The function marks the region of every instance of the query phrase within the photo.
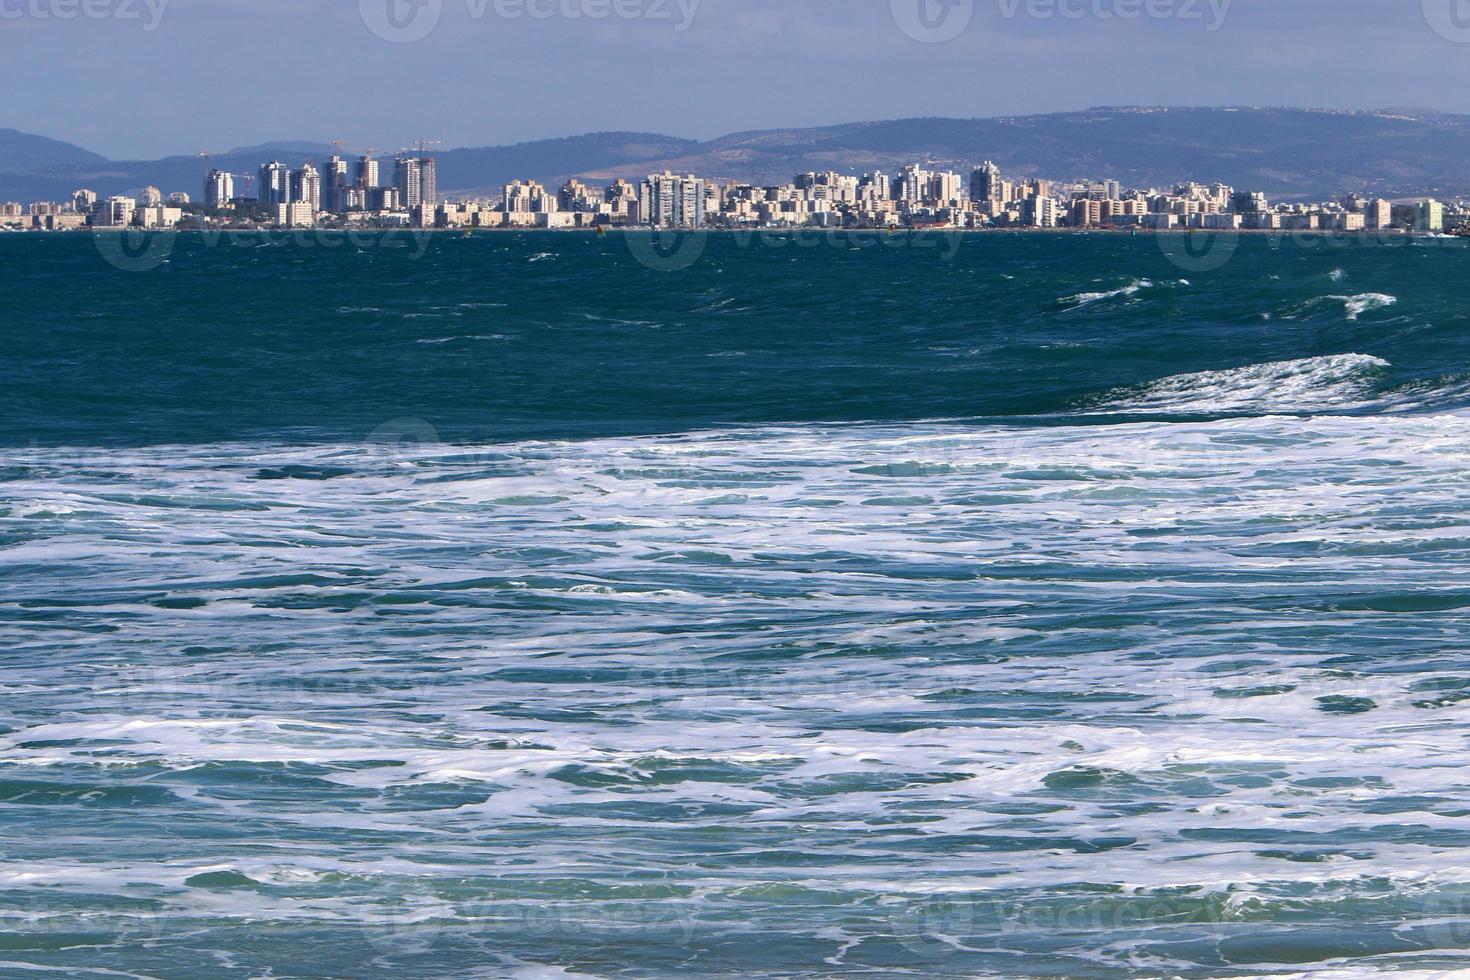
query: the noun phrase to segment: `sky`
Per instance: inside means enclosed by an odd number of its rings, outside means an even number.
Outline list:
[[[597,131],[640,131],[703,139],[738,131],[917,116],[995,116],[1079,109],[1097,105],[1261,105],[1340,108],[1422,107],[1470,113],[1470,0],[0,0],[0,125],[65,140],[117,159],[214,152],[276,140],[333,140],[390,150],[432,139],[442,147],[497,145]]]

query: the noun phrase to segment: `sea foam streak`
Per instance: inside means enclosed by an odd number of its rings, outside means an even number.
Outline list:
[[[1106,291],[1086,292],[1061,298],[1058,302],[1075,306],[1082,306],[1113,298],[1134,295],[1144,288],[1151,287],[1153,283],[1145,279],[1137,279],[1128,285],[1117,289]]]
[[[1370,403],[1383,370],[1391,365],[1379,357],[1351,353],[1253,365],[1175,376],[1111,396],[1099,408],[1108,412],[1186,414],[1304,412],[1360,407]]]
[[[1334,296],[1330,298],[1344,303],[1348,320],[1355,321],[1364,313],[1394,305],[1398,302],[1397,297],[1391,295],[1379,293],[1367,293],[1351,296]]]
[[[8,712],[0,746],[12,790],[38,803],[10,811],[24,894],[96,914],[140,891],[169,937],[157,976],[268,921],[274,942],[332,952],[307,975],[414,974],[413,963],[491,955],[609,975],[636,948],[655,974],[777,972],[769,937],[785,936],[843,975],[917,957],[926,975],[1121,976],[1140,956],[1177,974],[1215,970],[1223,947],[1240,974],[1258,975],[1292,941],[1294,970],[1352,949],[1453,948],[1445,917],[1470,891],[1453,839],[1463,826],[1463,730],[1470,665],[1445,645],[1470,601],[1429,557],[1463,558],[1470,545],[1442,516],[1462,506],[1467,418],[1445,415],[1015,429],[932,425],[799,427],[470,448],[170,447],[59,459],[42,449],[7,452],[1,502],[18,521],[0,601],[47,617],[48,630],[14,619],[0,627]],[[103,815],[129,844],[84,856],[44,828]],[[31,905],[11,928],[29,936],[50,913]],[[1316,368],[1259,371],[1274,383]],[[1327,374],[1377,367],[1361,355]],[[1021,955],[1003,949],[1014,936],[1036,937]],[[182,839],[168,828],[193,824],[211,833]]]

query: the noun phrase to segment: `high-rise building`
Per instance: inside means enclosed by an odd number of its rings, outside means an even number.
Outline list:
[[[1237,191],[1230,196],[1231,210],[1239,214],[1254,214],[1266,212],[1269,208],[1265,193],[1257,192]]]
[[[419,160],[421,191],[421,203],[432,211],[438,205],[437,186],[437,159],[432,157],[424,157]]]
[[[534,181],[517,181],[503,186],[501,210],[510,213],[545,213],[557,211],[556,198],[549,194],[543,186]]]
[[[436,159],[429,157],[416,157],[404,156],[395,159],[394,185],[397,189],[402,207],[411,209],[426,205],[431,211],[437,203]]]
[[[636,220],[637,212],[637,189],[629,182],[619,178],[606,188],[604,198],[614,221],[619,222]]]
[[[264,165],[259,169],[258,182],[258,199],[260,204],[266,206],[274,206],[291,202],[291,173],[281,162],[273,161]]]
[[[917,165],[908,165],[894,178],[892,199],[912,204],[922,203],[928,193],[931,175]]]
[[[226,206],[234,199],[234,179],[232,173],[216,169],[211,171],[205,185],[205,202],[207,207],[212,210],[216,210]]]
[[[941,206],[952,206],[958,202],[962,196],[962,179],[959,173],[940,171],[932,174],[930,178],[926,199]]]
[[[315,221],[315,210],[309,202],[303,200],[298,202],[277,204],[276,209],[276,223],[281,226],[289,228],[296,228],[311,227]]]
[[[358,187],[365,190],[380,187],[379,161],[364,153],[358,160],[355,167],[355,182]]]
[[[95,192],[88,189],[80,189],[75,191],[72,197],[72,205],[74,210],[81,213],[86,213],[90,211],[97,202],[97,196]]]
[[[971,177],[970,194],[971,201],[1001,201],[1005,199],[1001,196],[1001,175],[998,166],[987,160],[973,170]]]
[[[1416,230],[1423,232],[1442,232],[1444,228],[1444,204],[1433,199],[1429,199],[1422,202],[1419,206]]]
[[[422,204],[422,175],[420,162],[417,158],[400,157],[395,160],[394,179],[393,183],[397,190],[402,206],[412,208]]]
[[[1366,204],[1365,211],[1367,228],[1375,230],[1387,230],[1393,228],[1392,203],[1387,199],[1374,199]]]
[[[599,202],[593,190],[576,179],[569,179],[560,189],[558,193],[558,202],[559,210],[573,212],[590,212],[596,210]]]
[[[1020,212],[1020,223],[1025,226],[1032,227],[1055,227],[1057,223],[1057,209],[1056,202],[1051,198],[1038,195],[1033,195],[1022,201]]]
[[[1075,227],[1094,227],[1102,224],[1103,216],[1103,200],[1088,198],[1079,198],[1074,201],[1071,212],[1071,224]]]
[[[290,202],[297,202],[309,205],[314,212],[321,209],[321,177],[315,166],[308,162],[291,174],[290,191]]]
[[[131,224],[138,207],[137,201],[132,198],[121,196],[113,196],[104,201],[95,213],[96,224],[114,227],[119,227]]]
[[[339,154],[335,154],[325,163],[322,175],[320,209],[332,212],[339,212],[347,210],[344,193],[349,184],[348,173],[348,163]]]
[[[640,215],[643,223],[665,228],[696,228],[703,225],[705,214],[704,181],[691,175],[678,176],[666,171],[658,175],[650,175],[643,183],[640,195]]]
[[[402,209],[403,205],[397,187],[374,187],[365,191],[365,209],[373,211],[397,211]]]
[[[168,203],[173,206],[181,206],[189,204],[191,200],[190,194],[184,192],[173,192],[168,195]]]
[[[138,199],[142,207],[155,207],[160,205],[163,201],[161,190],[153,185],[143,188]]]
[[[873,201],[885,201],[890,199],[892,187],[891,180],[879,170],[865,176],[860,182],[858,192],[860,197]]]

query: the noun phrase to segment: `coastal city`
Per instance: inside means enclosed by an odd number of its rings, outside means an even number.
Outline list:
[[[637,184],[621,178],[599,187],[574,177],[554,190],[528,178],[504,185],[497,196],[445,199],[437,193],[437,160],[422,152],[382,160],[367,152],[350,160],[338,152],[319,165],[308,160],[295,167],[271,160],[247,175],[209,169],[200,196],[148,186],[132,194],[104,196],[79,188],[68,202],[0,203],[0,230],[280,228],[602,229],[609,228],[1043,229],[1232,230],[1470,234],[1470,204],[1423,199],[1395,201],[1350,193],[1333,202],[1273,204],[1265,193],[1217,183],[1183,183],[1167,188],[1129,188],[1112,179],[1068,182],[1006,176],[994,162],[982,161],[967,174],[913,163],[892,174],[803,173],[784,185],[762,186],[667,172],[650,175]]]

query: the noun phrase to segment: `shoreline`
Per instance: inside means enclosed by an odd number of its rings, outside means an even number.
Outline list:
[[[1127,238],[1208,235],[1287,237],[1373,238],[1403,240],[1470,240],[1470,235],[1418,232],[1399,229],[1368,229],[1353,231],[1334,229],[1242,229],[1182,228],[1160,229],[1088,227],[1024,227],[964,228],[937,226],[882,228],[832,228],[779,226],[746,228],[672,228],[595,226],[591,228],[491,228],[339,227],[329,226],[289,227],[268,226],[264,227],[182,228],[87,227],[72,229],[22,229],[0,228],[0,237],[103,235],[132,233],[221,235],[232,234],[380,234],[384,233],[439,234],[462,237],[508,234],[580,235],[708,234],[745,235],[767,234],[832,235],[898,235],[902,234],[989,235],[1101,235]]]

